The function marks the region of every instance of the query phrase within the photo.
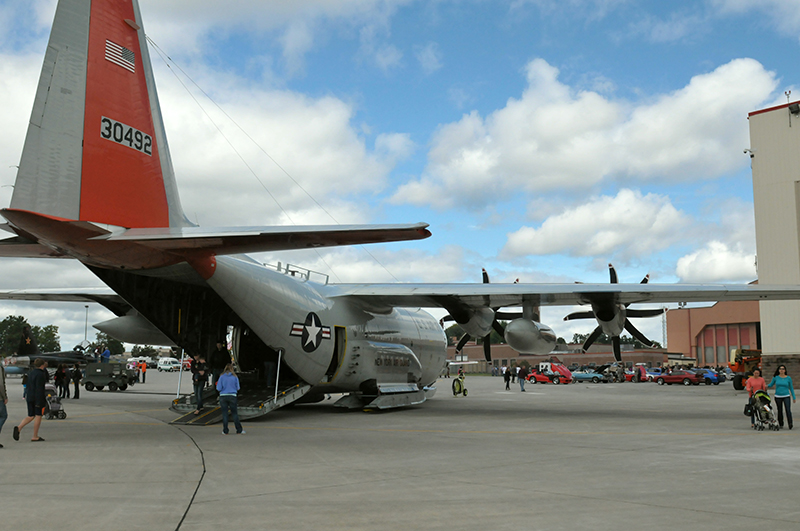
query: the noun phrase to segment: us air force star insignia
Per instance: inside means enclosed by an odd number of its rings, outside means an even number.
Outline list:
[[[301,344],[304,351],[311,352],[317,348],[323,339],[330,339],[331,335],[331,328],[328,326],[323,326],[318,316],[311,311],[307,316],[304,323],[293,323],[292,329],[290,333],[291,336],[297,336],[301,337]]]

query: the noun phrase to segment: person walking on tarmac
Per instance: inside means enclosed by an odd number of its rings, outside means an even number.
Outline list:
[[[147,363],[144,361],[140,361],[140,365],[139,365],[141,377],[141,383],[145,383],[146,379]]]
[[[225,369],[227,365],[231,362],[230,355],[226,348],[225,348],[223,340],[217,340],[215,351],[214,349],[206,361],[212,373],[212,385],[216,386],[216,384],[221,374]]]
[[[796,402],[796,398],[791,377],[787,375],[786,366],[782,364],[778,368],[773,378],[766,388],[775,387],[775,391],[774,396],[778,413],[778,421],[780,428],[784,428],[784,408],[789,430],[793,429],[793,421],[789,399],[791,396],[792,402]]]
[[[746,389],[750,398],[750,403],[752,403],[752,398],[756,391],[762,391],[767,392],[766,382],[762,376],[762,372],[760,368],[755,368],[751,377],[747,379]],[[751,427],[755,430],[755,416],[751,414]]]
[[[19,425],[14,427],[13,434],[14,441],[19,441],[21,431],[30,421],[34,423],[32,442],[43,442],[45,438],[39,437],[39,430],[46,405],[45,383],[48,381],[47,370],[47,362],[38,357],[34,361],[34,370],[31,371],[28,379],[27,400],[28,415]]]

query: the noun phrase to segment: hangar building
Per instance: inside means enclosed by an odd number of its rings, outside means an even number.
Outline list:
[[[796,102],[752,112],[749,117],[751,147],[746,151],[751,155],[756,233],[758,278],[760,284],[800,284],[800,105]],[[800,378],[800,301],[769,301],[760,303],[761,333],[764,373],[766,377],[771,376],[778,363],[786,363],[789,374]]]

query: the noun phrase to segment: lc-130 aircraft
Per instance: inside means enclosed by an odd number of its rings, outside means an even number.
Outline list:
[[[568,318],[593,317],[599,323],[591,340],[602,332],[618,338],[623,329],[640,336],[626,318],[656,314],[661,310],[627,310],[628,304],[800,298],[799,286],[618,284],[613,270],[611,284],[488,284],[420,284],[334,284],[313,281],[311,275],[267,268],[242,253],[422,239],[429,237],[428,224],[349,226],[297,226],[202,228],[187,221],[180,202],[137,0],[60,0],[44,60],[10,206],[0,211],[12,236],[0,242],[0,257],[65,257],[79,260],[111,289],[4,292],[5,299],[95,301],[111,309],[119,318],[96,326],[123,341],[146,344],[174,344],[191,353],[208,353],[218,339],[232,330],[233,354],[250,389],[240,401],[242,417],[254,416],[293,401],[313,401],[331,392],[345,395],[336,405],[353,408],[382,409],[421,403],[433,394],[435,382],[445,364],[446,339],[438,320],[419,308],[441,307],[472,337],[484,337],[499,326],[497,318],[512,318],[503,332],[507,343],[521,353],[548,354],[557,339],[550,328],[538,322],[538,306],[586,304],[592,308]],[[179,400],[172,407],[194,409]],[[518,313],[503,312],[502,308],[522,308]],[[277,386],[273,389],[273,368],[277,369]]]

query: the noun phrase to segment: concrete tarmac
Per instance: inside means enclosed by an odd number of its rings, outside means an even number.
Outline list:
[[[167,409],[177,385],[177,374],[148,372],[148,383],[118,393],[82,391],[80,399],[63,401],[69,418],[42,422],[43,443],[31,443],[32,425],[24,428],[20,442],[12,441],[12,429],[26,415],[19,379],[9,378],[9,418],[0,435],[0,522],[4,530],[72,529],[221,530],[403,530],[416,529],[505,530],[718,529],[730,530],[800,530],[800,431],[753,432],[742,412],[747,393],[734,391],[730,383],[714,386],[660,386],[650,383],[549,385],[528,385],[524,394],[515,383],[507,392],[500,377],[468,377],[469,397],[452,397],[449,380],[440,380],[437,397],[420,406],[380,413],[344,412],[331,407],[334,400],[278,410],[262,421],[245,422],[246,435],[221,435],[221,426],[179,427],[167,424],[177,416]],[[183,380],[183,392],[190,392],[190,382]]]

